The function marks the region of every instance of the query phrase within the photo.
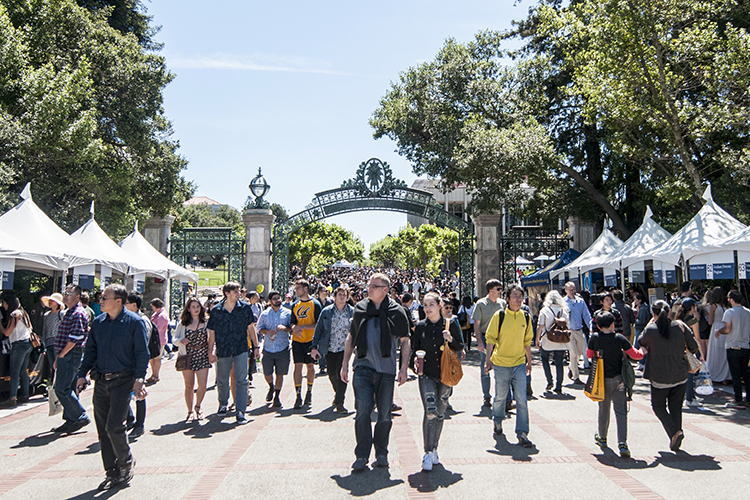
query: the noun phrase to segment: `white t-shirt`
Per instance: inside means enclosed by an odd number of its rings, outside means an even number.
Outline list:
[[[722,321],[731,324],[731,332],[725,338],[725,347],[729,348],[733,347],[750,348],[750,309],[739,305],[727,310],[724,314]]]
[[[538,325],[543,327],[545,332],[549,331],[554,324],[555,319],[562,311],[562,315],[569,323],[569,314],[566,314],[560,306],[553,305],[548,307],[543,307],[540,311],[539,316]],[[568,350],[571,348],[569,343],[561,343],[549,341],[546,334],[542,334],[540,341],[540,347],[546,351],[564,350]]]

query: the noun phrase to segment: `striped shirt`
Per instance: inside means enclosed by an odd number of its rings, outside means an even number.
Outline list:
[[[69,308],[65,313],[58,327],[57,336],[55,340],[55,350],[58,354],[65,348],[68,342],[75,343],[75,348],[84,349],[89,330],[89,315],[80,302],[72,308]]]

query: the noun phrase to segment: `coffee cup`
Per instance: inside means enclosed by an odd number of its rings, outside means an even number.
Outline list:
[[[415,352],[416,356],[415,364],[416,366],[416,370],[418,375],[422,375],[423,374],[424,364],[424,359],[427,353],[423,350],[418,350]]]

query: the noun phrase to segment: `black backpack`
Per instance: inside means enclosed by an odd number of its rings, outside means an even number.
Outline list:
[[[151,322],[151,334],[149,338],[148,346],[149,354],[149,358],[152,359],[161,356],[161,347],[158,328]]]

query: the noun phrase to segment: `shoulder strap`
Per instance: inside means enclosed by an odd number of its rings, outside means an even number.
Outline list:
[[[499,320],[498,323],[497,335],[499,339],[500,330],[504,321],[505,313],[505,311],[506,310],[502,309],[497,312]]]
[[[524,310],[524,313],[526,322],[526,326],[525,331],[528,329],[530,321],[530,316],[528,312]]]

